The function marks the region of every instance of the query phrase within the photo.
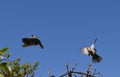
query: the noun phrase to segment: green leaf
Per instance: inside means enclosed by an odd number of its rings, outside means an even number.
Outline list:
[[[4,48],[0,50],[0,55],[3,55],[8,49],[9,48]]]
[[[8,70],[10,73],[12,70],[12,69],[9,63],[5,62],[1,63],[0,64],[0,69],[4,70]]]
[[[9,63],[8,62],[6,66],[10,73],[11,71],[12,73],[12,69]]]
[[[4,75],[2,74],[0,74],[0,77],[4,77]]]
[[[7,63],[5,61],[4,63],[0,63],[0,69],[5,70],[7,69],[6,65],[7,67]]]

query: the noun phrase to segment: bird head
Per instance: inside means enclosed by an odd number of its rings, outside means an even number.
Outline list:
[[[36,36],[32,34],[32,36],[31,34],[32,38],[36,38]]]

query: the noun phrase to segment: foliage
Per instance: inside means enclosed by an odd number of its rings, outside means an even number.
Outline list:
[[[37,68],[37,67],[39,64],[39,62],[35,62],[34,65],[32,65],[29,63],[24,64],[20,64],[20,58],[18,58],[12,61],[9,61],[10,56],[11,55],[7,52],[8,48],[4,48],[0,50],[0,77],[34,77],[34,72]]]
[[[21,59],[19,58],[16,59],[12,61],[9,60],[10,56],[11,56],[10,53],[6,52],[8,51],[8,48],[4,48],[0,50],[0,77],[34,77],[34,73],[37,68],[37,67],[39,64],[39,62],[34,62],[34,63],[33,65],[29,63],[24,64],[20,64]],[[79,71],[74,71],[77,65],[77,63],[75,63],[73,67],[70,69],[69,68],[67,63],[66,68],[66,73],[63,74],[59,77],[67,77],[65,76],[70,77],[104,77],[99,73],[100,72],[96,73],[96,69],[91,69],[91,65],[88,65],[88,69],[87,69],[86,73]],[[48,77],[55,77],[54,75],[50,75],[50,71],[48,71]]]

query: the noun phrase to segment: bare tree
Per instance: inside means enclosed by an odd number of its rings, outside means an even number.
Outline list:
[[[66,67],[67,71],[65,74],[64,74],[59,77],[66,77],[64,76],[71,77],[78,77],[76,76],[83,77],[103,77],[100,73],[96,73],[96,69],[94,70],[91,69],[91,65],[88,65],[88,68],[86,73],[79,71],[75,72],[77,71],[74,71],[76,67],[77,63],[75,63],[73,67],[72,67],[70,71],[67,63]],[[92,71],[93,71],[93,72],[92,73]]]

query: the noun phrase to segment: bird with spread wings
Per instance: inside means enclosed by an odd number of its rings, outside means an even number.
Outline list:
[[[97,38],[96,38],[90,47],[81,48],[82,53],[86,55],[93,57],[92,58],[93,63],[99,63],[102,59],[102,57],[97,54],[97,50],[95,49],[95,45]]]
[[[44,47],[41,42],[40,39],[38,39],[35,35],[31,35],[33,36],[29,38],[23,38],[22,40],[24,44],[23,43],[23,47],[34,46],[39,45],[43,50]]]

